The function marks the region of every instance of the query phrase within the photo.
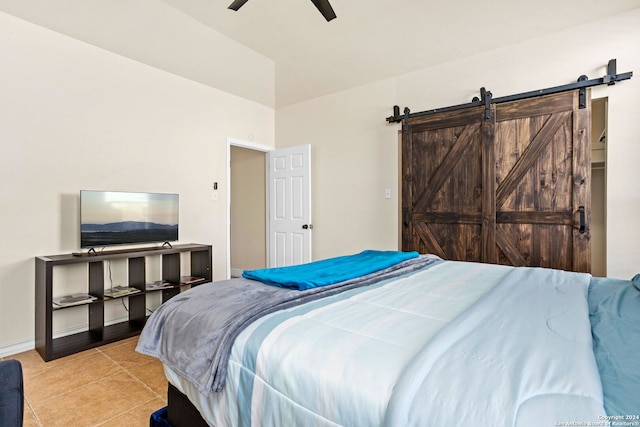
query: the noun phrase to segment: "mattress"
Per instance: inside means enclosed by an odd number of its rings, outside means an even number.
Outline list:
[[[606,417],[601,383],[591,338],[588,301],[589,275],[537,268],[516,268],[486,264],[442,261],[404,275],[269,314],[253,322],[240,333],[232,347],[224,390],[204,395],[197,386],[165,365],[166,378],[191,400],[211,426],[271,426],[294,425],[316,426],[479,425],[521,426],[558,425],[565,422],[596,422]]]

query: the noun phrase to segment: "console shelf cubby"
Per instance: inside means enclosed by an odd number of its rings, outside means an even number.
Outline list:
[[[190,275],[204,278],[201,282],[191,283],[192,287],[212,280],[212,246],[199,244],[180,244],[172,247],[150,248],[108,251],[89,255],[85,253],[80,256],[69,254],[35,257],[35,348],[45,361],[52,360],[112,342],[138,335],[146,323],[146,296],[151,293],[162,292],[162,303],[181,292],[181,253],[190,253]],[[104,261],[127,259],[128,286],[136,288],[141,292],[129,295],[128,320],[106,326],[104,320],[104,303],[110,299],[104,297],[105,283]],[[53,309],[54,281],[54,269],[79,264],[87,264],[87,292],[98,299],[89,303]],[[89,328],[85,331],[53,339],[53,312],[59,313],[72,308],[87,310]],[[148,256],[161,256],[162,280],[172,283],[172,287],[156,290],[146,291],[146,260]]]

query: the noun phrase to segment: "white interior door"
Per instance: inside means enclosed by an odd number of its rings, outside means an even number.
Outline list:
[[[311,217],[310,144],[283,149],[268,151],[267,157],[268,235],[268,267],[279,267],[306,263],[311,261],[312,226]]]

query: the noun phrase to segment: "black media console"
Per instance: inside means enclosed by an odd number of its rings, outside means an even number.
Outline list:
[[[170,247],[117,250],[92,254],[67,254],[35,257],[35,347],[44,360],[48,361],[139,334],[146,321],[146,295],[151,292],[162,292],[162,303],[181,292],[181,288],[181,253],[189,253],[191,270],[182,274],[203,278],[199,282],[189,283],[192,287],[212,280],[212,246],[199,244],[181,244]],[[96,299],[80,306],[88,312],[88,330],[53,339],[54,324],[53,311],[66,310],[75,306],[54,308],[53,301],[54,293],[54,269],[86,263],[87,271],[87,283],[86,292]],[[128,320],[111,325],[105,326],[104,316],[105,290],[105,261],[118,260],[127,259],[128,271],[128,285],[141,291],[128,296]],[[171,287],[153,291],[146,291],[146,257],[161,256],[162,280],[171,283]]]

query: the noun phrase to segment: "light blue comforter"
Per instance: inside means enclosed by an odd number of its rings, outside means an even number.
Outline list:
[[[605,415],[600,378],[592,347],[587,297],[590,275],[549,269],[520,267],[513,269],[488,293],[439,332],[416,355],[400,377],[388,406],[385,421],[385,426],[501,426],[528,427],[568,425],[598,425]]]
[[[597,422],[605,415],[599,377],[592,349],[587,304],[588,275],[544,269],[518,269],[496,265],[443,261],[403,276],[272,313],[254,322],[238,336],[231,355],[227,385],[223,391],[205,399],[191,383],[167,370],[171,382],[184,392],[213,425],[236,426],[275,426],[292,425],[325,427],[348,426],[507,426],[578,425],[561,423]]]

